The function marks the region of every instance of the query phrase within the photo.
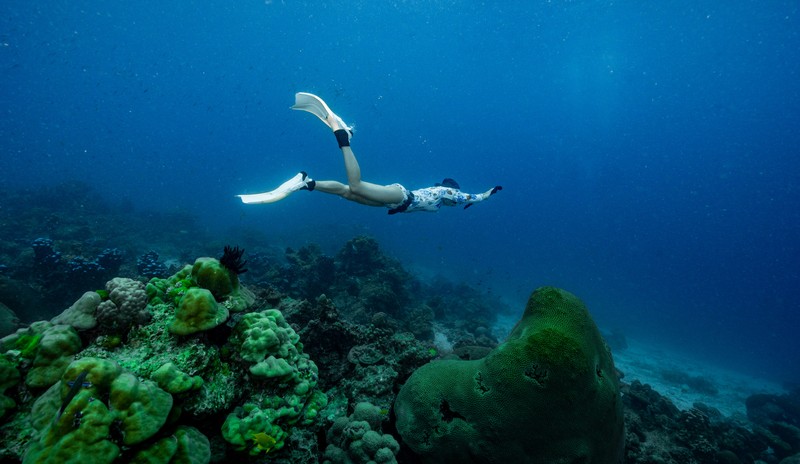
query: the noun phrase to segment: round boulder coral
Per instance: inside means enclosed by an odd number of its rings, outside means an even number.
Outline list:
[[[216,259],[207,257],[203,257],[197,259],[192,267],[191,276],[197,283],[201,287],[209,290],[214,296],[219,301],[228,296],[239,287],[238,276],[231,272]]]
[[[57,382],[71,361],[73,357],[81,348],[81,341],[76,331],[70,325],[52,325],[48,322],[41,321],[31,325],[28,331],[41,336],[39,340],[32,366],[26,377],[26,384],[33,388],[46,388]]]
[[[152,378],[158,385],[161,388],[171,394],[181,394],[193,390],[199,389],[203,384],[203,379],[198,376],[191,376],[179,370],[174,363],[168,362],[162,366],[153,373]]]
[[[97,320],[95,316],[96,309],[101,302],[101,296],[96,292],[90,291],[84,293],[74,304],[57,316],[52,319],[53,324],[61,324],[68,325],[79,331],[91,329],[97,325]]]
[[[212,293],[208,289],[195,287],[187,290],[185,294],[181,299],[176,310],[174,319],[169,328],[170,332],[177,335],[188,335],[211,329],[225,322],[229,315],[228,309],[224,306],[217,303]]]
[[[584,462],[615,464],[621,458],[624,441],[622,406],[616,374],[611,354],[583,303],[571,293],[551,287],[543,287],[534,292],[530,298],[523,316],[507,339],[483,359],[470,361],[448,360],[431,362],[416,371],[402,388],[395,403],[398,430],[404,441],[427,463],[458,463],[503,462],[527,463]]]
[[[115,362],[107,359],[86,357],[73,362],[67,367],[59,381],[38,398],[31,409],[30,422],[37,433],[27,446],[24,463],[75,462],[112,463],[120,454],[122,449],[149,442],[165,424],[172,409],[173,400],[171,395],[157,387],[154,382],[139,379],[134,375],[125,371]]]

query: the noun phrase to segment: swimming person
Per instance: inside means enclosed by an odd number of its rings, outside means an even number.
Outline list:
[[[354,132],[340,117],[333,113],[324,101],[316,95],[300,92],[295,95],[295,104],[291,109],[307,111],[318,117],[331,128],[342,151],[348,181],[347,185],[337,181],[327,180],[313,180],[305,172],[301,172],[272,191],[258,194],[238,195],[244,204],[272,203],[283,199],[292,193],[299,190],[318,191],[339,196],[345,199],[369,206],[382,206],[388,208],[388,214],[421,211],[437,211],[442,206],[464,205],[465,209],[488,198],[501,190],[503,186],[496,186],[485,192],[476,194],[464,193],[453,179],[447,178],[434,186],[410,191],[400,184],[380,185],[362,181],[360,167],[350,146],[350,139]]]

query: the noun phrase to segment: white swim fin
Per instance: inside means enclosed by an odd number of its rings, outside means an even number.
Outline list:
[[[290,109],[306,111],[315,115],[333,130],[335,129],[328,120],[330,115],[337,121],[341,129],[347,130],[352,137],[353,129],[344,122],[341,117],[335,114],[321,98],[313,94],[304,92],[298,92],[295,96],[295,103]]]
[[[299,172],[296,176],[280,185],[279,187],[271,191],[262,193],[255,194],[237,195],[245,204],[250,204],[273,203],[282,200],[294,192],[302,189],[313,190],[315,182],[307,176],[306,172]]]

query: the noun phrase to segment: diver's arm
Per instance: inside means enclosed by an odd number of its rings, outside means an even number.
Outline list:
[[[458,203],[466,203],[464,209],[468,208],[474,204],[485,200],[504,188],[501,186],[496,186],[484,192],[477,194],[464,194],[458,195],[465,197]]]

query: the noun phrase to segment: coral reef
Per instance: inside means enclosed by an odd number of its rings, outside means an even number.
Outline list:
[[[42,189],[0,193],[0,315],[9,321],[0,341],[0,462],[256,462],[316,464],[323,462],[421,462],[429,453],[416,454],[419,439],[407,430],[405,406],[394,407],[398,392],[419,385],[418,377],[431,375],[454,389],[475,383],[499,389],[506,373],[462,382],[445,367],[462,362],[487,367],[513,351],[508,343],[500,344],[490,329],[505,307],[481,287],[437,277],[421,280],[388,255],[372,237],[354,237],[329,257],[313,242],[294,249],[278,246],[260,232],[246,231],[229,238],[248,248],[227,247],[219,259],[194,257],[217,255],[224,242],[207,238],[195,218],[181,212],[136,212],[128,205],[106,205],[86,184],[69,183]],[[798,462],[798,395],[755,395],[747,399],[748,416],[726,417],[700,402],[684,412],[647,385],[619,382],[626,426],[624,456],[626,463],[785,463]],[[498,411],[510,411],[512,428],[543,427],[545,437],[562,418],[545,418],[549,404],[532,413],[515,404],[486,412],[478,438],[468,445],[486,449],[514,450],[514,435],[496,436]],[[522,376],[565,394],[575,390],[579,375],[559,384],[555,364],[526,365]],[[431,420],[446,432],[471,418],[455,395],[437,404]],[[662,377],[684,388],[714,393],[710,379],[667,370]],[[624,336],[613,331],[607,338],[623,350]],[[605,366],[601,382],[614,383],[614,373]],[[558,448],[558,442],[550,439],[542,448]],[[520,426],[525,417],[537,419]],[[405,393],[399,405],[410,402]],[[535,442],[526,435],[523,445]]]
[[[257,293],[274,303],[275,308],[254,307],[254,295],[238,282],[242,263],[241,254],[231,268],[212,258],[199,258],[167,278],[152,277],[146,285],[126,277],[108,280],[104,290],[87,291],[52,321],[37,322],[2,339],[4,383],[2,405],[9,422],[1,428],[5,458],[25,456],[26,462],[37,462],[45,456],[72,456],[102,462],[133,458],[159,463],[190,452],[188,446],[198,446],[192,458],[207,463],[212,443],[221,455],[267,456],[276,462],[319,462],[327,445],[325,430],[360,402],[372,403],[385,428],[392,429],[389,413],[399,384],[418,367],[438,355],[432,345],[373,316],[366,325],[342,315],[333,301],[323,296],[309,302],[261,289]],[[329,437],[350,454],[363,441],[362,450],[347,459],[374,458],[391,463],[400,445],[377,424],[369,424],[362,435],[345,438],[336,427]],[[313,359],[325,360],[325,369],[320,373]],[[298,327],[296,331],[282,313],[288,314]],[[301,338],[313,341],[305,351]],[[140,411],[139,416],[125,414],[127,409]],[[32,429],[26,425],[29,419],[38,425]]]
[[[212,329],[225,322],[229,316],[229,310],[223,305],[218,304],[210,290],[204,288],[194,287],[187,289],[185,294],[180,299],[169,327],[170,332],[177,335],[189,335]]]
[[[434,407],[432,419],[440,427],[426,439],[431,440],[465,422],[480,423],[469,411],[481,411],[486,421],[468,446],[504,454],[536,440],[494,431],[508,423],[515,431],[538,426],[549,439],[537,450],[558,448],[558,420],[585,424],[587,417],[547,416],[547,404],[525,413],[524,401],[492,409],[483,399],[513,383],[504,377],[517,370],[539,395],[549,389],[564,395],[581,385],[579,372],[587,371],[598,385],[613,385],[615,377],[592,330],[577,337],[598,354],[599,364],[569,368],[570,375],[559,375],[558,363],[567,358],[545,356],[516,368],[511,355],[523,339],[547,332],[534,346],[548,347],[548,339],[564,353],[580,352],[568,348],[569,310],[547,318],[549,305],[558,298],[537,298],[513,334],[499,347],[478,316],[489,307],[471,290],[455,285],[432,291],[413,279],[403,282],[409,314],[394,316],[362,305],[339,307],[333,298],[348,304],[357,276],[345,274],[335,260],[327,261],[317,247],[307,247],[288,267],[277,265],[264,272],[255,260],[260,283],[252,294],[238,281],[239,275],[214,258],[200,258],[164,278],[152,278],[147,284],[120,277],[107,282],[104,290],[87,291],[53,321],[38,321],[0,339],[0,415],[0,461],[42,462],[53,459],[107,462],[248,462],[303,463],[414,462],[432,458],[425,448],[419,457],[419,436],[408,423],[408,405],[426,396],[402,394],[395,407],[397,392],[415,391],[422,377],[441,378],[440,384],[454,387],[476,383],[487,390],[477,397],[466,395],[468,407],[451,393]],[[627,463],[772,463],[797,453],[795,397],[755,396],[747,401],[752,423],[743,418],[725,418],[702,403],[684,412],[647,386],[635,382],[621,385],[627,431],[624,453]],[[336,274],[326,289],[333,297],[302,298],[274,276],[306,262],[333,263]],[[460,381],[450,362],[483,367],[487,374]],[[456,317],[436,318],[459,305],[474,306],[472,322]],[[354,254],[346,268],[363,273],[357,263],[386,263],[385,259]],[[439,336],[415,330],[413,324],[425,324]],[[361,239],[355,249],[377,250]],[[471,361],[430,361],[444,356]],[[566,301],[573,300],[558,290],[548,290]],[[175,334],[176,323],[192,329]],[[573,394],[568,401],[579,402],[581,395]],[[536,416],[532,423],[513,422]],[[512,411],[510,419],[497,412]]]

